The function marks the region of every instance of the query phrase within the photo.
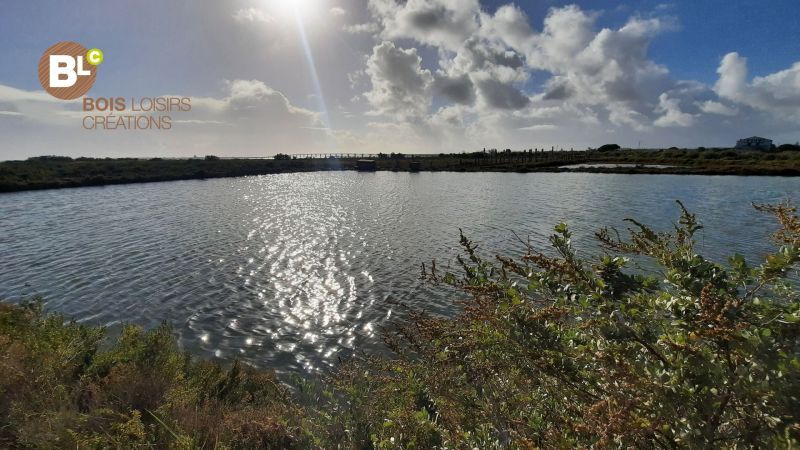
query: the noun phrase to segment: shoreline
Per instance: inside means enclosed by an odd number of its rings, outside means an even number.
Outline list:
[[[446,155],[411,158],[375,158],[375,171],[415,172],[462,172],[639,174],[658,175],[751,176],[769,176],[794,177],[800,176],[800,152],[765,153],[724,151],[702,152],[716,159],[698,158],[699,151],[674,152],[670,151],[648,152],[619,151],[607,153],[590,152],[518,153],[490,155],[480,154]],[[0,193],[6,193],[39,190],[158,182],[242,177],[285,173],[357,170],[357,158],[251,159],[221,159],[213,157],[209,159],[100,159],[52,157],[40,157],[22,161],[0,161]],[[596,167],[564,167],[578,164],[620,165]]]

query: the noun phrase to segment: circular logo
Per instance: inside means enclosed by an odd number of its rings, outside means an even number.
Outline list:
[[[87,52],[86,48],[75,42],[64,41],[56,44],[47,49],[39,60],[38,73],[40,82],[45,91],[57,98],[65,100],[71,100],[85,95],[92,87],[96,79],[97,67],[103,60],[102,52],[97,48]]]
[[[86,54],[86,59],[90,65],[96,66],[102,63],[104,56],[101,50],[97,48],[94,48],[89,50]]]

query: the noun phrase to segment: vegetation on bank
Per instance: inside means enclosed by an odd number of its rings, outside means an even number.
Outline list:
[[[572,247],[570,230],[564,223],[556,226],[546,253],[527,246],[523,258],[485,257],[475,244],[462,235],[458,272],[443,272],[433,264],[421,267],[424,278],[456,289],[460,311],[454,318],[435,317],[416,310],[384,336],[392,355],[352,359],[326,379],[298,381],[298,389],[291,392],[268,371],[255,371],[236,363],[226,369],[212,362],[195,361],[179,350],[167,325],[148,332],[128,326],[114,343],[107,344],[102,329],[64,321],[62,316],[44,314],[36,304],[0,307],[0,446],[96,448],[584,448],[700,448],[791,447],[800,444],[800,300],[795,277],[800,259],[800,217],[788,205],[756,207],[776,217],[780,227],[773,237],[779,247],[760,264],[751,266],[738,254],[722,265],[701,256],[694,240],[702,225],[680,205],[681,216],[672,233],[656,230],[633,220],[626,240],[607,228],[596,234],[606,253],[595,260],[583,260]],[[649,259],[658,270],[646,271],[631,267],[631,259]]]
[[[634,173],[663,173],[725,175],[771,175],[800,176],[800,147],[783,145],[773,151],[722,149],[671,149],[651,151],[622,150],[595,154],[592,162],[599,163],[633,165],[633,167],[624,167],[616,169],[588,169],[595,172]],[[652,167],[634,167],[637,165],[654,165],[671,166],[662,168]]]
[[[415,158],[400,154],[380,155],[376,160],[376,170],[413,171],[502,171],[506,172],[577,171],[587,172],[764,175],[800,176],[800,151],[793,147],[781,147],[772,152],[719,149],[640,151],[618,149],[618,145],[601,146],[602,151],[573,152],[565,151],[514,152],[445,154]],[[25,161],[0,161],[0,192],[83,186],[93,186],[129,183],[246,176],[288,172],[334,170],[356,170],[357,158],[335,158],[299,159],[280,153],[273,159],[226,159],[211,155],[194,159],[137,159],[131,158],[115,159],[75,158],[51,156],[30,158]],[[608,163],[629,165],[625,167],[585,168],[559,168],[563,166],[578,163]],[[670,167],[657,168],[644,166],[652,164],[666,165]],[[414,160],[420,165],[411,165]]]

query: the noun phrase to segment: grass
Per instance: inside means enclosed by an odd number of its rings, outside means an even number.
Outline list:
[[[345,362],[328,377],[296,380],[293,391],[278,382],[272,371],[196,360],[180,350],[167,324],[147,332],[128,325],[117,339],[109,340],[102,328],[80,324],[43,311],[40,302],[0,306],[0,448],[344,448],[349,449],[516,448],[796,448],[800,443],[800,301],[796,280],[800,251],[800,216],[788,205],[756,207],[777,219],[776,250],[754,266],[737,254],[723,264],[705,259],[695,246],[694,236],[703,225],[679,204],[680,216],[671,231],[658,230],[632,220],[626,240],[613,230],[601,229],[595,234],[606,253],[592,260],[582,260],[572,246],[572,234],[565,223],[555,226],[549,251],[526,246],[523,258],[486,257],[462,234],[458,271],[446,272],[423,266],[422,274],[429,282],[457,289],[460,312],[453,317],[432,316],[414,310],[383,335],[392,356],[364,356]],[[628,268],[632,258],[649,258],[660,270],[650,273]]]
[[[773,175],[800,176],[800,151],[788,150],[772,152],[740,151],[728,149],[698,150],[674,150],[654,151],[573,152],[503,153],[493,155],[480,152],[465,154],[444,154],[416,159],[422,171],[448,171],[555,172],[572,170],[607,173],[657,173],[739,175]],[[357,158],[295,159],[283,155],[275,159],[223,159],[211,156],[201,159],[108,159],[53,157],[37,157],[22,161],[0,161],[0,193],[25,190],[147,182],[246,176],[288,172],[334,170],[355,170]],[[412,158],[399,155],[377,158],[377,170],[410,171]],[[628,164],[632,167],[604,168],[558,169],[563,165],[586,162]],[[644,164],[672,165],[668,168],[635,167]]]

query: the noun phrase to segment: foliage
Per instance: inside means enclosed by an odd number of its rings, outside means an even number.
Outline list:
[[[659,232],[632,219],[629,239],[621,241],[615,231],[604,229],[596,234],[607,254],[592,262],[581,259],[572,246],[572,234],[565,224],[558,225],[550,239],[554,252],[546,255],[528,246],[525,256],[518,260],[498,256],[494,262],[481,257],[475,244],[462,235],[461,275],[423,268],[424,277],[469,293],[472,299],[463,302],[463,312],[454,320],[414,313],[411,321],[398,327],[387,341],[397,354],[397,360],[370,359],[347,366],[338,382],[352,392],[367,393],[370,400],[351,401],[338,415],[349,418],[351,431],[357,423],[378,447],[389,441],[403,447],[425,447],[440,443],[446,447],[580,448],[648,448],[769,447],[797,445],[800,432],[800,300],[794,284],[786,279],[800,260],[800,220],[789,206],[757,207],[778,217],[781,227],[775,238],[781,247],[760,265],[752,267],[738,254],[725,266],[703,258],[695,247],[695,235],[702,226],[681,204],[681,216],[672,233]],[[657,276],[629,270],[630,256],[649,258],[661,268]]]
[[[72,158],[67,156],[47,155],[31,157],[26,160],[33,162],[67,162],[72,161]]]
[[[227,370],[211,362],[193,362],[188,355],[180,351],[169,327],[165,326],[146,332],[131,326],[125,327],[117,341],[107,350],[98,350],[105,333],[103,329],[65,321],[59,315],[43,315],[39,304],[29,303],[21,306],[0,305],[0,447],[127,448],[285,448],[298,446],[304,439],[300,425],[303,413],[291,401],[287,390],[271,373],[252,370],[236,363]]]
[[[782,151],[800,151],[800,144],[795,143],[797,144],[783,144],[777,147],[777,150]]]
[[[617,144],[604,144],[597,149],[597,151],[602,152],[606,152],[619,150],[622,148]]]

